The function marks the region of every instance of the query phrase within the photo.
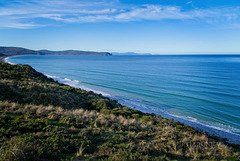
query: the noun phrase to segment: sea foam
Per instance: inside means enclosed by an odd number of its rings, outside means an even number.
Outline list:
[[[9,59],[11,57],[7,57],[3,59],[3,62],[8,63],[12,65],[14,65],[14,63],[10,62]]]
[[[77,88],[80,88],[87,91],[91,91],[95,93],[100,94],[104,96],[110,96],[110,94],[105,92],[100,91],[92,89],[83,85],[80,81],[76,80],[72,80],[68,78],[62,78],[55,76],[50,75],[48,74],[44,74],[49,78],[51,78],[61,83],[63,83],[70,86]]]

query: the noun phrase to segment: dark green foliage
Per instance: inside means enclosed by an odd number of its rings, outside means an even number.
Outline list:
[[[240,159],[238,154],[239,146],[227,145],[214,138],[201,133],[186,125],[152,114],[146,114],[139,111],[124,106],[103,96],[65,85],[48,78],[27,65],[12,65],[5,63],[0,63],[0,160],[78,160],[179,160],[198,160],[202,159],[209,160],[219,160],[223,159],[236,160]]]

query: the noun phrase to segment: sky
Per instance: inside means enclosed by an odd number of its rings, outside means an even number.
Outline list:
[[[72,49],[77,50],[119,52],[130,52],[160,54],[240,54],[240,0],[90,0],[0,0],[0,46],[9,46],[22,47],[31,49],[66,50]]]

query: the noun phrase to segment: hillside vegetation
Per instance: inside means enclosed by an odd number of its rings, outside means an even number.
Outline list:
[[[146,114],[139,111],[121,105],[115,101],[94,93],[65,85],[48,78],[27,65],[12,65],[5,63],[0,63],[0,160],[107,160],[201,160],[240,160],[239,149],[238,145],[232,145],[222,142],[217,138],[206,135],[195,130],[189,126],[152,114]]]

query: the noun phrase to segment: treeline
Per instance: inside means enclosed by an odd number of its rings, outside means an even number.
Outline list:
[[[172,119],[168,119],[152,114],[146,114],[139,111],[122,106],[118,102],[94,93],[62,84],[48,78],[27,65],[12,65],[5,63],[0,63],[0,160],[240,160],[239,147],[222,142],[216,137],[211,137],[206,134],[201,133],[186,125],[176,122]]]

